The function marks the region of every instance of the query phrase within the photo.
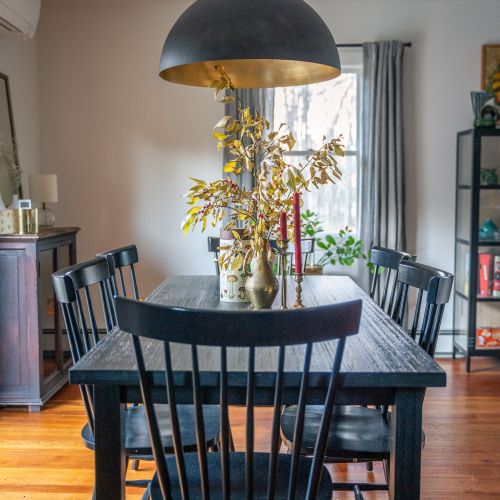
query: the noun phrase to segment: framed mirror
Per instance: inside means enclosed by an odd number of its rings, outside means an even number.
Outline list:
[[[12,106],[10,94],[9,83],[7,75],[0,73],[0,194],[5,205],[9,206],[12,200],[12,194],[18,194],[22,199],[21,168],[20,170],[14,124]]]

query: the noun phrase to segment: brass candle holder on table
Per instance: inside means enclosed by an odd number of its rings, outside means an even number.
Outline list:
[[[283,310],[287,309],[286,301],[287,293],[287,287],[286,264],[286,257],[288,246],[288,239],[277,239],[277,244],[278,248],[281,279],[281,309]]]
[[[303,308],[305,307],[303,303],[302,302],[302,287],[301,283],[302,283],[304,278],[304,274],[302,273],[295,273],[294,275],[294,279],[296,283],[295,294],[296,295],[295,302],[293,306],[294,310],[296,308]]]

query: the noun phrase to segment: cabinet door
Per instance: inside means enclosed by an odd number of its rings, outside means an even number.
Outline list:
[[[26,252],[22,249],[13,249],[11,250],[0,250],[0,402],[5,399],[14,400],[18,398],[25,398],[29,391],[28,328],[27,301],[26,268]]]

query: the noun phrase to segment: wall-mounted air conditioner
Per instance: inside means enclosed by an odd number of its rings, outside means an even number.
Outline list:
[[[39,18],[41,5],[41,0],[0,0],[0,34],[7,32],[23,36],[32,38],[35,34]]]

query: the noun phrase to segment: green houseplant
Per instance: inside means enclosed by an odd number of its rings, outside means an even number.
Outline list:
[[[340,230],[337,237],[331,235],[327,235],[323,238],[319,239],[316,243],[318,247],[325,251],[316,264],[322,267],[328,264],[334,265],[338,264],[346,266],[351,266],[359,259],[368,259],[363,250],[363,241],[354,237],[352,229],[346,226],[345,228]]]
[[[316,246],[324,251],[318,260],[313,260],[313,262],[307,266],[306,272],[309,274],[322,274],[324,266],[340,264],[346,266],[351,266],[359,259],[367,259],[366,255],[363,251],[363,242],[355,237],[351,228],[347,227],[340,230],[337,236],[328,234],[323,237],[319,237],[324,231],[322,227],[323,221],[318,213],[308,209],[301,214],[302,220],[302,237],[314,238]]]

